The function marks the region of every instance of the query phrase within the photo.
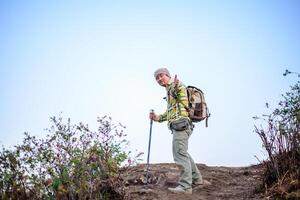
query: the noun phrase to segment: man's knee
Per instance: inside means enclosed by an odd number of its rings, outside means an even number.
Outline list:
[[[174,161],[177,162],[187,162],[185,161],[189,160],[189,155],[186,148],[183,148],[185,147],[181,145],[179,146],[177,147],[179,148],[175,148],[174,153]]]

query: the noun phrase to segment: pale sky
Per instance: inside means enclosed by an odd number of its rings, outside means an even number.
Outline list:
[[[184,84],[197,86],[203,90],[212,116],[209,121],[209,127],[205,128],[204,123],[197,124],[189,143],[189,151],[196,162],[208,165],[242,166],[257,163],[255,155],[262,159],[264,156],[259,137],[253,132],[255,122],[251,117],[271,112],[264,107],[267,101],[274,110],[284,91],[288,90],[290,85],[295,83],[297,78],[293,76],[283,77],[285,69],[300,72],[300,1],[285,0],[211,1],[94,1],[63,1],[59,0],[29,1],[0,0],[0,7],[0,144],[8,148],[22,142],[24,131],[42,137],[48,133],[44,129],[50,127],[49,117],[56,116],[61,112],[66,119],[70,117],[73,123],[84,122],[96,129],[97,116],[110,115],[115,123],[120,122],[125,125],[132,150],[143,151],[146,163],[149,129],[148,111],[153,108],[157,113],[165,112],[166,104],[164,100],[165,89],[157,84],[152,73],[158,68],[163,66],[168,68],[173,77],[175,73]],[[154,123],[153,127],[150,162],[155,163],[173,162],[172,153],[172,136],[165,123]]]

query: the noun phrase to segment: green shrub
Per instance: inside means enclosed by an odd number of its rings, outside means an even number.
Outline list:
[[[39,139],[26,133],[22,144],[15,146],[13,150],[3,149],[0,153],[0,199],[59,199],[124,199],[125,195],[123,180],[120,175],[120,169],[122,165],[128,166],[135,163],[139,157],[129,158],[131,152],[126,150],[129,142],[125,139],[124,126],[120,124],[115,125],[109,117],[98,118],[99,127],[97,131],[90,130],[88,126],[81,123],[74,126],[69,118],[65,123],[60,115],[60,118],[51,117],[52,126],[47,130],[49,133],[45,138]]]

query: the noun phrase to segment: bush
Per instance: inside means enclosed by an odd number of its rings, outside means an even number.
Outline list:
[[[46,130],[50,133],[43,139],[39,139],[26,133],[22,144],[16,146],[11,151],[3,148],[0,154],[0,199],[20,199],[24,200],[29,199],[95,199],[124,199],[125,195],[123,180],[120,175],[121,169],[121,165],[127,167],[137,161],[139,155],[133,159],[129,158],[131,152],[126,150],[128,147],[128,142],[125,138],[126,136],[123,131],[125,127],[122,124],[114,125],[109,117],[98,118],[99,127],[97,131],[91,131],[88,126],[81,123],[72,126],[70,118],[65,123],[60,115],[60,118],[51,117],[52,127]]]
[[[255,126],[255,131],[260,137],[263,143],[263,147],[266,151],[268,156],[268,160],[263,162],[265,169],[263,180],[263,183],[266,189],[266,197],[285,199],[295,199],[300,198],[300,183],[299,179],[300,175],[300,82],[298,81],[295,85],[291,86],[291,90],[284,95],[282,95],[283,99],[279,103],[277,108],[269,115],[263,115],[262,119],[264,120],[266,127],[259,127]],[[285,76],[293,72],[286,70],[283,76]]]

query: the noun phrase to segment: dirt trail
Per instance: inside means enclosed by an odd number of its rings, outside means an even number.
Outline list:
[[[259,193],[255,193],[256,189],[260,183],[260,179],[262,171],[262,167],[259,165],[255,165],[247,167],[214,167],[198,164],[197,165],[202,174],[204,179],[209,181],[212,185],[198,186],[193,188],[193,194],[191,195],[174,194],[168,191],[167,188],[175,186],[178,178],[179,172],[177,167],[173,164],[155,164],[150,166],[150,172],[149,179],[151,183],[147,185],[144,184],[145,178],[145,165],[139,165],[130,169],[124,177],[127,182],[126,192],[129,199],[144,200],[180,200],[184,199],[191,200],[222,200],[227,199],[233,200],[256,199],[263,199]]]

